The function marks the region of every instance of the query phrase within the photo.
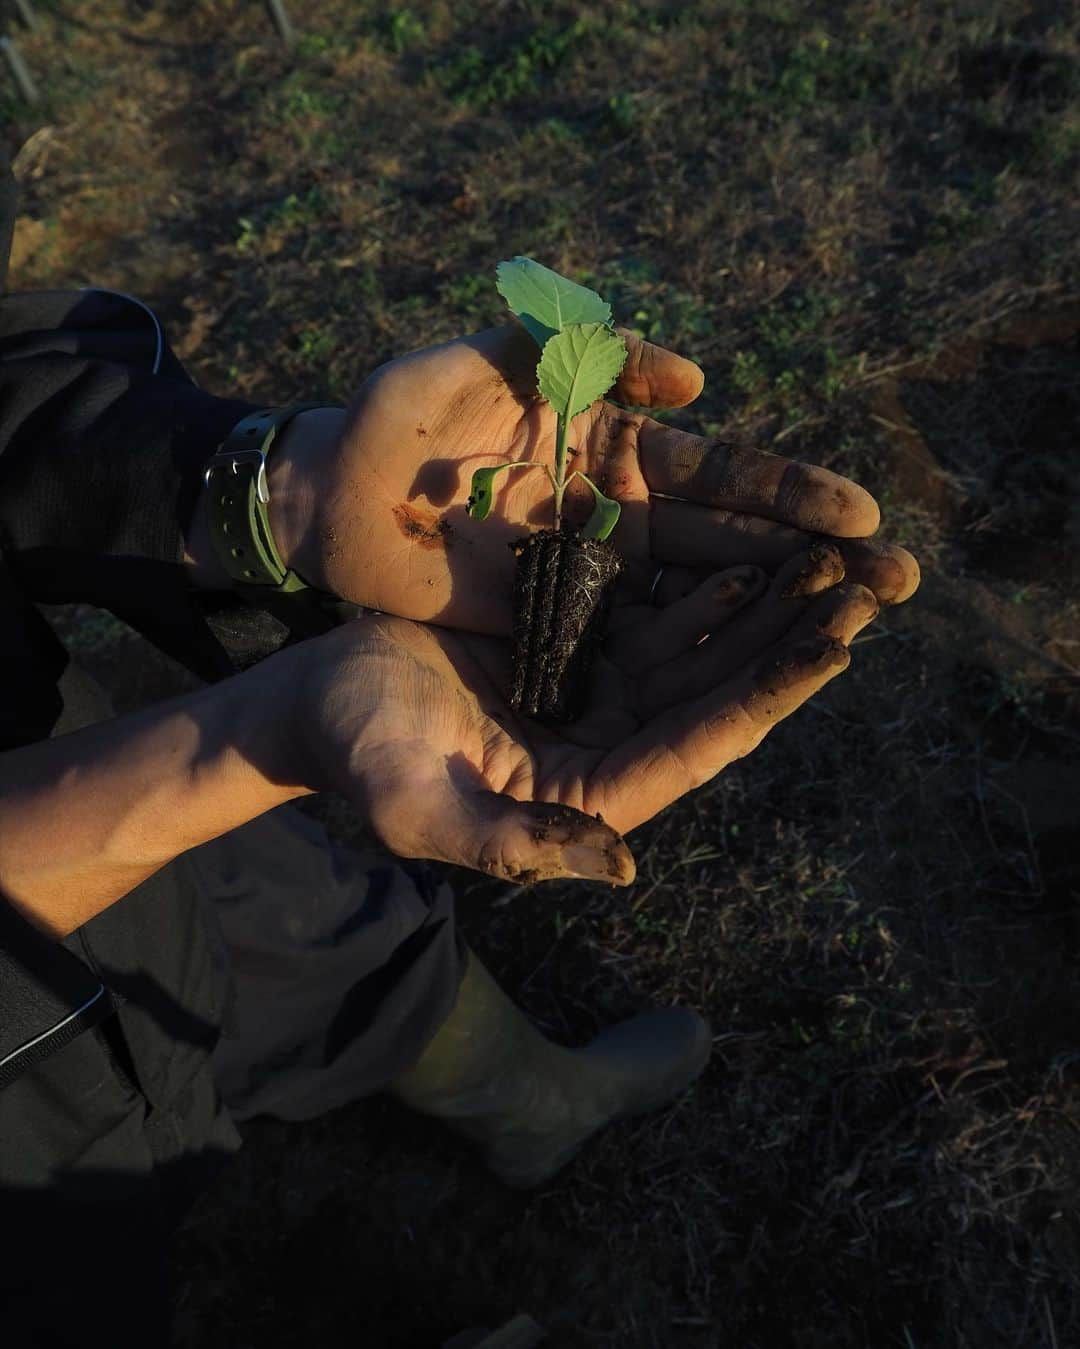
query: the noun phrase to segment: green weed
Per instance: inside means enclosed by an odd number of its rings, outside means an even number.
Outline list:
[[[312,119],[329,120],[337,115],[342,105],[342,95],[293,80],[285,85],[280,98],[280,109],[283,116],[290,120]]]
[[[547,21],[522,39],[490,48],[471,45],[436,68],[438,82],[455,102],[478,110],[508,103],[537,90],[541,79],[559,69],[567,56],[589,32],[589,24],[583,17],[563,26]]]
[[[384,27],[384,41],[394,53],[400,55],[423,45],[427,38],[427,30],[423,21],[415,15],[411,9],[392,7],[385,20]]]
[[[311,229],[325,223],[329,207],[325,194],[316,185],[302,194],[292,193],[252,214],[238,217],[239,230],[233,246],[241,256],[259,253],[271,238]]]
[[[298,334],[297,352],[306,363],[312,366],[321,366],[332,354],[335,344],[333,334],[325,328],[305,328]]]
[[[458,321],[468,326],[490,323],[497,306],[492,300],[492,283],[489,275],[485,273],[470,273],[450,279],[441,289],[441,303],[457,317]]]

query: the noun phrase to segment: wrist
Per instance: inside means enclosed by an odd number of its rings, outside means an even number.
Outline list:
[[[378,619],[361,617],[281,651],[245,674],[265,681],[265,689],[252,682],[252,702],[272,712],[272,723],[256,733],[256,738],[267,745],[261,756],[262,771],[300,795],[334,791],[351,797],[363,763],[372,746],[367,732],[380,704],[377,689],[386,687],[385,673],[379,660]]]
[[[232,762],[232,775],[246,776],[252,793],[265,801],[264,810],[321,789],[307,784],[307,763],[302,754],[303,738],[295,691],[302,678],[302,652],[307,642],[281,650],[243,672],[213,686],[208,692],[221,694],[211,714],[214,724],[221,730],[208,739],[219,748],[220,757]]]
[[[346,420],[346,409],[335,407],[309,409],[293,417],[279,435],[267,460],[267,482],[270,494],[269,519],[275,545],[285,565],[318,590],[332,592],[327,563],[334,551],[336,540],[320,523],[320,516],[333,482]]]
[[[284,567],[315,589],[330,592],[326,564],[335,544],[319,535],[318,514],[332,485],[346,416],[344,409],[328,406],[307,409],[293,415],[275,437],[265,459],[265,483],[271,499],[264,509],[271,540],[270,551]],[[199,493],[185,539],[184,562],[195,585],[210,589],[231,589],[235,579],[219,554],[221,522],[213,523],[209,478],[205,489]],[[221,490],[221,483],[216,480],[212,490]]]

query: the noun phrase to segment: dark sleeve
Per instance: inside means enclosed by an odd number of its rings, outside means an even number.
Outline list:
[[[0,895],[0,1089],[114,1010],[114,995],[109,992],[91,967],[55,941],[44,936],[23,919]]]
[[[77,291],[5,292],[0,300],[0,550],[18,588],[38,602],[88,601],[114,611],[183,660],[201,636],[213,642],[182,564],[184,534],[194,507],[204,463],[238,420],[258,406],[247,401],[217,397],[199,389],[183,370],[151,309],[131,296],[95,288]],[[15,208],[14,180],[0,165],[0,275],[5,275]],[[207,677],[229,672],[228,662],[186,661]]]
[[[7,557],[25,587],[40,601],[82,599],[87,558],[137,559],[166,567],[181,563],[184,531],[195,502],[203,464],[235,423],[255,407],[247,401],[219,398],[196,388],[168,348],[156,316],[137,300],[108,291],[93,290],[6,294],[0,301],[0,520]]]

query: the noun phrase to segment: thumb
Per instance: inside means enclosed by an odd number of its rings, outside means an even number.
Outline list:
[[[460,781],[448,773],[422,791],[410,790],[405,807],[378,812],[383,818],[374,822],[384,842],[399,855],[445,861],[523,885],[561,877],[587,879],[622,886],[632,883],[636,873],[634,859],[622,837],[603,821],[565,805],[520,800]]]
[[[616,401],[630,405],[669,408],[681,407],[695,400],[704,388],[704,375],[700,367],[690,360],[644,340],[628,330],[618,329],[627,346],[627,358],[620,375],[609,396]]]
[[[439,812],[444,859],[523,885],[561,877],[586,879],[624,887],[633,881],[637,870],[631,852],[620,835],[600,820],[567,806],[537,802],[520,802],[504,795],[486,791],[459,795],[456,812]]]

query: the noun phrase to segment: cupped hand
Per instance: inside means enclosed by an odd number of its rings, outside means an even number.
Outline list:
[[[625,605],[594,674],[587,715],[569,727],[551,728],[515,715],[505,701],[509,643],[380,615],[363,617],[281,656],[299,664],[287,682],[293,693],[293,736],[302,749],[305,785],[344,792],[386,847],[399,855],[444,860],[525,884],[566,875],[626,885],[634,878],[634,861],[621,836],[756,747],[771,729],[848,665],[850,640],[877,612],[877,600],[866,587],[842,579],[844,564],[836,547],[819,545],[785,562],[771,580],[755,566],[743,566],[714,575],[693,593],[664,607]]]
[[[551,490],[545,473],[519,470],[498,478],[493,512],[483,523],[466,515],[473,470],[513,459],[553,460],[555,414],[536,392],[537,348],[523,328],[509,325],[397,358],[366,379],[340,428],[321,453],[304,455],[302,418],[284,449],[280,478],[292,482],[297,509],[281,511],[274,525],[282,551],[308,581],[367,607],[472,632],[503,634],[511,627],[512,541],[551,524]],[[612,540],[627,561],[622,597],[644,598],[661,564],[669,597],[724,566],[746,563],[774,571],[818,534],[838,540],[850,578],[870,588],[884,604],[906,599],[918,585],[918,566],[904,549],[870,539],[879,524],[878,506],[866,491],[838,474],[750,448],[702,439],[616,405],[678,407],[695,399],[704,379],[697,365],[627,333],[628,359],[609,401],[600,401],[573,421],[571,467],[584,469],[624,510]],[[578,479],[567,494],[567,514],[583,520],[592,504],[589,489]]]

